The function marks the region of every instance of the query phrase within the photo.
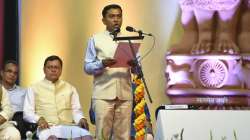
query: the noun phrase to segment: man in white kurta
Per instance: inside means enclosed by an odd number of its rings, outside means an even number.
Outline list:
[[[11,122],[9,122],[9,119],[11,119],[13,115],[13,113],[8,97],[6,90],[4,89],[2,85],[0,85],[0,118],[0,139],[18,140],[22,139],[21,138],[19,131],[15,128]]]
[[[24,107],[24,119],[30,122],[39,124],[38,125],[37,135],[40,139],[45,140],[51,137],[62,138],[80,138],[86,140],[93,139],[88,131],[88,124],[86,119],[84,118],[79,100],[79,97],[76,89],[70,84],[64,81],[59,79],[61,74],[62,66],[62,60],[57,56],[50,56],[45,60],[44,67],[45,78],[29,87],[27,94],[25,98]]]

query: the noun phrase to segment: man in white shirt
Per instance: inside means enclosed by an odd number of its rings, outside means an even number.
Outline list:
[[[37,136],[43,140],[51,138],[79,138],[85,140],[91,140],[92,138],[88,130],[88,124],[86,118],[84,118],[79,99],[78,93],[75,88],[70,84],[64,81],[59,79],[62,71],[62,60],[57,56],[53,55],[48,57],[47,57],[44,63],[44,69],[45,78],[42,80],[32,85],[28,90],[27,94],[25,98],[24,107],[24,119],[32,123],[37,123],[38,125]]]
[[[28,124],[24,122],[23,117],[23,104],[26,92],[26,90],[15,84],[18,76],[18,65],[16,61],[12,60],[9,60],[4,63],[3,68],[1,72],[2,80],[2,84],[5,89],[6,89],[14,115],[12,119],[14,121],[18,124],[16,126],[19,131],[20,131],[21,135],[22,138],[26,138],[25,133],[26,135],[26,131],[28,131]]]
[[[131,67],[111,67],[118,62],[114,59],[113,59],[116,49],[118,46],[118,42],[113,41],[114,36],[119,36],[123,33],[119,33],[118,27],[119,29],[122,24],[122,9],[120,5],[115,4],[111,4],[104,7],[102,11],[102,23],[106,26],[106,30],[102,32],[95,34],[89,39],[85,57],[84,65],[84,69],[86,73],[92,75],[94,78],[93,84],[92,105],[96,119],[96,136],[98,140],[106,139],[110,139],[112,137],[116,140],[128,140],[130,136],[131,118],[132,107],[133,97],[131,86]],[[132,66],[128,61],[127,63]]]

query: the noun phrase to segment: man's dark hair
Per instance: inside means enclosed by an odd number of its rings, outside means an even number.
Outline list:
[[[7,65],[8,64],[13,64],[17,66],[18,66],[18,65],[17,61],[13,60],[9,60],[5,61],[3,65],[2,70],[6,70],[5,69]]]
[[[55,55],[50,55],[52,56],[47,57],[44,62],[44,67],[45,67],[48,61],[52,61],[57,60],[59,61],[61,66],[63,66],[63,63],[60,57]]]
[[[108,11],[108,10],[113,9],[120,9],[122,13],[122,9],[120,5],[115,4],[112,4],[105,6],[102,11],[102,15],[104,19],[106,15]]]

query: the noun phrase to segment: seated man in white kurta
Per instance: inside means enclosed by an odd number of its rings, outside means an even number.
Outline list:
[[[12,109],[14,114],[12,118],[12,121],[15,121],[16,123],[15,127],[18,129],[21,135],[21,138],[25,139],[26,137],[26,132],[31,129],[28,128],[30,127],[23,119],[23,104],[26,93],[26,89],[23,88],[16,84],[16,83],[18,76],[19,67],[17,62],[13,60],[6,60],[8,61],[4,62],[3,68],[1,71],[2,84],[4,88],[5,89],[6,89]]]
[[[84,118],[79,100],[78,94],[76,90],[73,86],[68,83],[64,81],[59,79],[62,71],[62,60],[57,56],[52,55],[47,58],[44,63],[44,68],[45,78],[41,81],[32,85],[28,90],[24,103],[24,119],[29,122],[38,124],[37,136],[41,139],[44,140],[52,138],[63,138],[67,139],[72,138],[86,140],[91,140],[92,138],[88,130],[88,124],[86,119]]]

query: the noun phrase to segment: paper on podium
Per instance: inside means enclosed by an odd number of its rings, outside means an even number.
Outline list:
[[[128,42],[120,42],[117,47],[114,57],[114,58],[117,62],[113,65],[110,67],[130,67],[127,63],[129,62],[127,61],[133,60],[134,56],[133,55],[130,47]],[[132,46],[134,50],[134,51],[136,55],[139,49],[140,43],[132,43]]]

